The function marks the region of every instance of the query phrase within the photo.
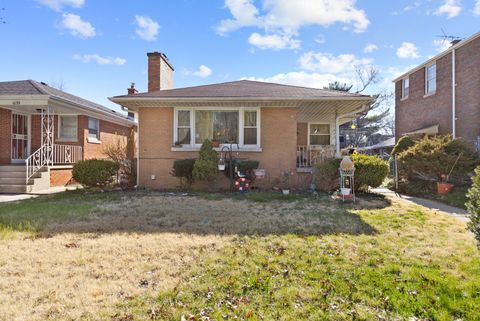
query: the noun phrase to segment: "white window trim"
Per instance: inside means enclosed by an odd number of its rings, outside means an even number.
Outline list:
[[[331,123],[327,122],[309,122],[307,123],[308,129],[307,133],[308,131],[307,142],[308,146],[331,146],[335,144],[332,144],[332,132],[333,128]],[[310,143],[310,134],[311,136],[310,128],[311,126],[309,125],[317,125],[315,124],[324,125],[329,125],[329,129],[330,129],[329,133],[330,143],[329,145],[314,145]],[[325,134],[320,134],[323,135],[327,135]]]
[[[57,117],[57,141],[62,142],[78,142],[78,115],[76,114],[58,114]],[[60,136],[61,134],[61,122],[60,118],[62,117],[75,117],[76,121],[76,134],[75,138],[64,138]]]
[[[100,136],[100,119],[94,117],[88,116],[87,119],[87,142],[90,143],[99,144],[101,143]],[[96,120],[97,124],[98,124],[97,128],[98,134],[97,132],[97,137],[89,137],[90,133],[89,132],[90,129],[89,124],[89,120],[92,119]]]
[[[261,151],[261,113],[259,107],[238,107],[234,108],[224,107],[199,107],[187,108],[175,107],[174,110],[173,139],[172,146],[178,141],[178,111],[190,111],[190,144],[183,144],[182,147],[172,147],[172,151],[177,151],[200,150],[201,144],[195,144],[195,111],[199,110],[224,111],[237,111],[239,114],[239,140],[238,149],[248,151]],[[253,145],[244,145],[244,111],[255,111],[257,114],[257,144]],[[230,146],[230,144],[221,144],[220,148],[224,146]],[[233,149],[237,150],[237,144],[233,144]]]
[[[407,95],[405,95],[405,82],[407,79],[409,83],[409,77],[408,77],[401,79],[401,99],[403,100],[408,98],[409,96],[409,94],[410,90],[409,90]],[[408,87],[409,89],[410,87],[410,82]]]
[[[431,66],[435,65],[435,75],[436,73],[435,80],[435,85],[438,83],[436,82],[437,78],[436,61],[425,66],[425,80],[424,87],[425,85],[424,92],[424,97],[430,96],[435,94],[436,92],[436,85],[435,88],[435,90],[431,92],[428,92],[428,70]]]

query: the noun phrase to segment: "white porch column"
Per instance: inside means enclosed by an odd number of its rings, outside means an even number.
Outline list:
[[[338,116],[336,116],[335,121],[335,149],[336,147],[335,156],[336,158],[340,158],[341,154],[340,153],[340,134],[339,123],[340,117]]]

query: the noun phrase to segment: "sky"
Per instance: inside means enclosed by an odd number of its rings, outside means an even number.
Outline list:
[[[381,90],[392,90],[391,80],[447,48],[449,44],[438,37],[444,34],[464,38],[480,31],[480,0],[403,0],[390,1],[368,0],[138,0],[130,1],[90,0],[0,0],[0,81],[31,79],[62,87],[66,91],[115,109],[117,105],[109,101],[107,97],[125,94],[132,81],[141,92],[147,89],[147,52],[160,51],[165,53],[175,68],[174,84],[176,88],[244,79],[266,81],[321,88],[336,80],[358,86],[353,67],[360,65],[375,66],[380,72],[380,81],[368,90],[370,95]]]

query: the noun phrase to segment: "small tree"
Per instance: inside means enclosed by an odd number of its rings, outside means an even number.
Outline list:
[[[213,148],[212,144],[209,140],[205,140],[202,145],[200,150],[198,159],[195,162],[193,170],[193,178],[197,180],[206,180],[211,181],[216,175],[218,171],[218,162],[217,160],[218,154]]]
[[[196,160],[191,158],[186,159],[178,159],[174,161],[172,170],[171,175],[180,179],[180,188],[188,190],[194,182],[193,175],[193,171]]]
[[[115,175],[118,170],[118,165],[112,161],[108,160],[98,159],[89,159],[87,160],[83,160],[76,163],[75,164],[72,171],[72,175],[75,180],[76,181],[84,186],[89,187],[93,187],[98,186],[102,187],[111,184],[114,180]]]
[[[470,215],[470,220],[468,224],[468,228],[474,235],[477,241],[477,245],[480,249],[480,166],[475,169],[475,175],[472,179],[473,183],[467,194],[468,200],[466,204],[468,211]]]
[[[400,138],[392,150],[391,154],[392,156],[397,155],[406,150],[414,145],[415,145],[415,141],[409,136],[404,136]]]

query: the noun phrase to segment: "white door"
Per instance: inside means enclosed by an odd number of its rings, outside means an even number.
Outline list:
[[[30,116],[16,113],[12,113],[11,148],[11,155],[12,163],[23,163],[30,154]]]

